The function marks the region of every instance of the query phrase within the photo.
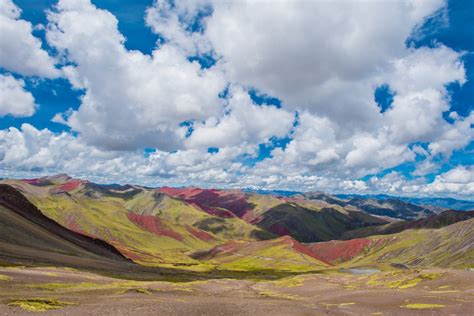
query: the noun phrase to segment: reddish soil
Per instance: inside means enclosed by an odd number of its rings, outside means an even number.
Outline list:
[[[130,250],[126,247],[122,245],[114,245],[120,252],[123,255],[129,259],[135,262],[146,261],[146,260],[148,256],[147,256],[143,254],[142,253],[138,254]],[[154,259],[160,258],[156,255],[155,254]]]
[[[131,260],[135,262],[140,261],[144,259],[144,256],[141,256],[129,250],[124,246],[120,245],[115,245],[116,248],[126,257]],[[156,258],[157,258],[156,254],[155,257]]]
[[[286,236],[291,234],[289,230],[285,227],[277,223],[270,226],[270,228],[268,230],[273,233],[280,236]]]
[[[200,259],[208,260],[216,256],[217,255],[233,253],[237,251],[246,244],[239,243],[234,241],[231,241],[224,244],[220,245],[219,245],[209,250],[204,251],[199,253],[196,253],[196,257]]]
[[[236,216],[231,212],[227,210],[213,208],[203,205],[199,203],[190,201],[190,204],[195,207],[211,215],[212,215],[224,218],[231,218]]]
[[[300,243],[294,239],[288,236],[284,238],[284,242],[290,244],[291,247],[298,252],[302,253],[306,255],[316,259],[329,265],[331,265],[331,264],[326,258],[319,256],[309,248],[306,246]]]
[[[159,189],[159,192],[161,192],[174,197],[178,197],[186,199],[189,199],[200,193],[204,191],[204,189],[189,187],[191,188],[177,188],[167,187],[163,187]]]
[[[241,251],[243,248],[248,247],[264,248],[282,244],[290,247],[296,251],[316,259],[326,264],[331,265],[330,263],[323,258],[321,258],[310,249],[306,246],[300,243],[289,236],[286,236],[276,240],[261,241],[249,243],[240,243],[232,241],[226,243],[215,247],[210,250],[200,254],[197,256],[202,259],[206,258],[207,260],[218,255],[222,255],[228,253],[233,253]]]
[[[221,254],[230,253],[237,251],[243,244],[231,241],[221,245],[220,245],[216,247],[211,250],[211,255],[213,256],[217,254]]]
[[[183,240],[183,237],[178,233],[170,229],[164,225],[158,217],[151,215],[142,215],[131,212],[127,213],[128,219],[143,229],[153,233],[160,236],[165,236],[181,241]]]
[[[312,244],[308,246],[315,255],[319,258],[326,262],[333,263],[337,261],[340,262],[344,262],[349,260],[360,254],[365,249],[369,247],[375,246],[382,242],[382,239],[374,243],[372,240],[363,238],[344,241],[332,241],[316,243]]]
[[[214,237],[208,233],[202,230],[198,229],[196,229],[190,226],[186,226],[186,230],[194,236],[199,239],[205,241],[210,241],[214,240]]]
[[[37,178],[33,179],[22,179],[22,181],[32,185],[41,185],[43,183],[41,179]]]
[[[78,188],[81,184],[85,183],[86,182],[82,180],[78,180],[74,179],[66,183],[59,185],[56,189],[60,191],[67,192],[69,192]]]
[[[186,188],[176,188],[164,187],[159,190],[161,192],[174,197],[182,199],[191,204],[198,206],[205,211],[210,214],[222,217],[231,217],[236,216],[240,218],[252,218],[252,216],[248,216],[247,214],[252,212],[252,206],[246,201],[244,193],[237,191],[224,191],[212,189]]]

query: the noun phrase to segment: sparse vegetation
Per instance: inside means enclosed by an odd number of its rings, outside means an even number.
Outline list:
[[[410,309],[432,309],[441,308],[445,307],[445,305],[439,304],[435,304],[417,303],[410,303],[412,304],[407,304],[402,306],[402,307]]]
[[[12,280],[12,278],[8,276],[0,274],[0,281],[8,281]]]
[[[27,311],[34,312],[43,312],[51,310],[55,310],[63,308],[74,303],[60,301],[52,298],[34,298],[32,299],[15,300],[9,303],[10,306],[17,306]]]

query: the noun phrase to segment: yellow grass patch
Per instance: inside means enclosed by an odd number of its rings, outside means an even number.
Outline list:
[[[417,303],[413,303],[411,304],[407,304],[400,307],[402,307],[410,309],[426,309],[441,308],[445,307],[445,305],[439,304],[433,304]]]
[[[8,276],[0,274],[0,281],[10,281],[12,278]]]
[[[27,311],[34,312],[42,312],[52,310],[60,309],[72,304],[74,303],[59,301],[55,299],[49,298],[33,298],[35,299],[16,300],[9,303],[8,305],[13,306],[17,306]]]

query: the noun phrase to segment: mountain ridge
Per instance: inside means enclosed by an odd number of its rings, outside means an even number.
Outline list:
[[[248,270],[264,270],[267,263],[273,270],[294,272],[327,269],[327,264],[346,262],[353,252],[373,254],[375,247],[391,247],[392,243],[379,242],[391,237],[376,237],[382,235],[407,240],[406,236],[414,236],[424,243],[429,243],[423,231],[432,229],[434,234],[441,234],[435,230],[471,218],[472,212],[449,211],[438,213],[430,209],[392,199],[380,200],[355,198],[347,200],[321,192],[287,196],[255,193],[234,189],[206,189],[194,187],[176,188],[169,187],[153,188],[131,185],[104,185],[63,175],[23,180],[7,179],[0,181],[16,188],[44,215],[71,231],[104,241],[114,247],[123,256],[141,266],[168,267],[200,271],[233,269],[237,271]],[[315,244],[324,245],[330,256],[312,251],[318,246],[305,246]],[[419,249],[410,244],[411,252],[416,253]],[[333,252],[331,244],[339,245]],[[378,259],[374,257],[374,264],[379,264]],[[203,254],[215,253],[212,257]],[[228,253],[221,249],[232,249]],[[461,259],[458,264],[466,264]]]

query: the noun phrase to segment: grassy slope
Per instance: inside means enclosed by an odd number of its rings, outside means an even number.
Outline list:
[[[306,202],[288,202],[274,206],[262,214],[258,226],[278,235],[289,235],[302,242],[309,242],[324,241],[339,238],[343,232],[365,226],[384,223],[384,221],[361,212],[349,211],[345,210],[339,206],[319,208]]]
[[[474,211],[462,211],[448,210],[438,214],[430,215],[428,217],[412,221],[402,221],[394,222],[384,225],[364,228],[343,232],[341,239],[349,239],[360,238],[375,235],[384,235],[398,233],[408,229],[435,228],[441,228],[453,224],[457,222],[466,220],[474,217]]]
[[[280,239],[247,243],[267,238],[268,234],[236,216],[225,218],[213,215],[185,201],[162,194],[155,190],[131,187],[119,187],[109,188],[89,186],[85,183],[60,179],[44,185],[33,185],[23,181],[3,180],[21,188],[28,198],[49,217],[72,230],[103,239],[113,245],[128,257],[139,263],[147,265],[191,265],[198,269],[207,269],[216,266],[220,269],[239,270],[253,270],[307,271],[323,268],[323,263]],[[341,249],[336,241],[338,256],[322,256],[316,257],[335,263],[346,261],[343,265],[365,265],[399,263],[422,266],[432,265],[461,267],[472,266],[473,258],[472,220],[463,226],[456,224],[436,231],[428,230],[410,230],[399,234],[387,236],[371,236],[369,245],[355,243],[359,250],[354,253],[352,246]],[[281,235],[291,234],[300,241],[327,240],[336,238],[345,231],[354,227],[377,223],[378,219],[363,213],[349,211],[339,206],[323,207],[310,201],[300,201],[255,195],[246,195],[247,203],[252,206],[252,217],[260,227]],[[190,255],[195,252],[214,248],[218,245],[226,245],[233,240],[241,240],[236,243],[238,251],[220,255],[206,260],[197,260]],[[234,198],[235,193],[224,193],[225,202],[234,207],[239,199]]]
[[[353,253],[346,257],[347,262],[343,263],[343,266],[368,266],[382,264],[402,264],[412,267],[450,267],[459,268],[474,267],[474,219],[471,219],[450,225],[440,229],[411,229],[396,234],[380,236],[374,236],[364,239],[357,239],[365,245],[360,248],[354,247],[350,247]],[[325,243],[318,243],[308,247],[319,252],[326,252],[326,257],[333,257],[332,254],[343,252],[353,243],[358,240],[349,240],[347,241],[333,241]],[[357,252],[353,250],[357,248]]]
[[[266,241],[248,242],[242,242],[236,241],[227,243],[216,247],[208,251],[194,254],[196,258],[210,262],[218,267],[218,269],[226,270],[249,271],[266,270],[285,271],[300,272],[320,270],[326,268],[327,264],[313,257],[311,253],[302,245],[290,237],[281,237],[276,239]]]
[[[186,203],[164,196],[155,197],[154,193],[146,190],[131,197],[121,198],[119,194],[107,195],[96,190],[91,193],[89,188],[82,185],[67,192],[61,192],[58,188],[61,184],[42,186],[31,185],[21,181],[8,181],[21,189],[30,200],[41,209],[44,214],[72,230],[107,241],[116,247],[129,258],[139,263],[149,265],[164,264],[191,265],[198,265],[202,264],[187,256],[190,252],[211,247],[230,239],[236,239],[255,240],[255,236],[260,230],[237,218],[231,218],[222,223],[220,218],[210,215],[195,208]],[[150,231],[131,220],[130,212],[146,216],[147,220],[156,216],[159,221],[159,225],[167,231],[172,231],[175,238]],[[201,229],[208,229],[203,233]]]
[[[131,265],[130,261],[125,258],[115,249],[101,240],[96,240],[69,230],[45,216],[23,197],[19,192],[8,186],[0,185],[0,256],[2,261],[15,263],[30,262],[60,264],[67,262],[90,268],[100,266]]]
[[[332,205],[319,201],[311,201],[301,198],[280,198],[268,195],[245,193],[239,190],[224,190],[192,188],[170,188],[164,187],[160,191],[187,202],[192,203],[211,213],[220,213],[222,218],[238,217],[276,235],[282,236],[289,235],[300,241],[307,242],[333,239],[338,238],[344,231],[376,224],[380,225],[386,222],[363,212],[351,211],[345,209],[339,205]]]
[[[227,218],[223,222],[220,217],[214,216],[200,210],[186,202],[161,194],[156,198],[156,192],[144,191],[131,199],[125,202],[125,207],[129,210],[141,214],[158,216],[172,227],[189,226],[206,231],[217,239],[223,241],[233,239],[255,240],[258,234],[266,235],[263,231],[255,227],[236,217]]]

